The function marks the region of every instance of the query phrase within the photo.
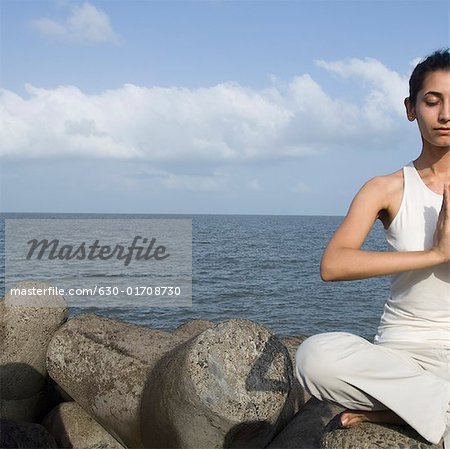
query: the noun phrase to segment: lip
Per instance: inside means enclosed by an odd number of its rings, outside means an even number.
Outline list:
[[[435,128],[435,131],[442,135],[450,135],[450,128]]]

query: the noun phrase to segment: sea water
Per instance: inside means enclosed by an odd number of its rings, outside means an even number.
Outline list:
[[[48,218],[97,219],[101,218],[127,220],[147,218],[192,218],[192,307],[141,307],[137,308],[105,307],[99,302],[94,306],[70,307],[70,316],[85,312],[92,312],[116,319],[170,331],[185,321],[192,319],[206,319],[218,322],[223,320],[240,318],[258,321],[280,335],[308,335],[331,331],[348,331],[372,340],[389,291],[389,278],[373,278],[368,280],[326,283],[321,280],[319,272],[320,258],[328,241],[344,217],[330,216],[217,215],[188,215],[38,214],[2,214],[0,233],[0,252],[4,254],[4,218]],[[381,224],[376,223],[363,248],[383,252],[386,248]],[[0,257],[1,276],[0,295],[4,296],[4,257]]]

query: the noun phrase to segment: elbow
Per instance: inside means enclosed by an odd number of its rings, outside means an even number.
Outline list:
[[[321,279],[325,282],[331,282],[339,280],[339,278],[337,274],[335,269],[333,268],[333,264],[331,264],[329,260],[323,258],[321,262],[320,269],[320,275]]]
[[[329,270],[320,268],[322,269],[320,271],[320,276],[323,282],[330,282],[336,280],[333,276],[332,274]]]

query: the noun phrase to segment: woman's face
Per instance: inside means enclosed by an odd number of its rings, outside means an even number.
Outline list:
[[[450,70],[440,70],[428,73],[424,80],[422,87],[417,96],[416,105],[411,105],[408,100],[406,104],[409,119],[413,115],[417,120],[418,124],[423,140],[433,146],[440,147],[450,147]]]

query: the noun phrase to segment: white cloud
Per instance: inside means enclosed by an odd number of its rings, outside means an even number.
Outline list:
[[[33,26],[42,34],[52,37],[65,37],[67,33],[66,28],[62,25],[50,19],[46,18],[41,18],[33,22]]]
[[[86,2],[80,6],[73,6],[71,13],[65,20],[57,21],[43,17],[32,22],[32,26],[41,34],[49,37],[63,39],[75,42],[106,43],[112,43],[116,44],[120,42],[120,36],[113,31],[109,18],[107,14],[90,3]]]
[[[402,100],[408,95],[408,78],[390,70],[378,60],[370,58],[366,58],[363,60],[354,58],[349,60],[332,62],[317,61],[318,65],[345,78],[354,78],[360,81],[367,82],[372,90],[366,97],[365,112],[369,119],[374,119],[381,120],[386,124],[385,115],[391,110],[395,110],[398,114],[403,114],[404,109]]]
[[[410,61],[410,66],[413,68],[415,68],[419,63],[423,61],[423,58],[419,57],[418,57],[414,58],[414,59]]]
[[[372,141],[392,141],[393,134],[404,132],[402,103],[408,80],[374,60],[352,60],[329,63],[320,61],[321,66],[344,77],[352,77],[367,91],[363,102],[333,98],[308,74],[296,77],[286,86],[274,86],[259,90],[247,88],[235,83],[224,83],[215,86],[195,89],[181,88],[140,87],[130,84],[90,96],[72,85],[48,89],[26,86],[27,95],[21,96],[7,89],[0,90],[0,151],[7,157],[35,157],[77,155],[96,158],[131,158],[150,161],[184,161],[213,163],[240,162],[288,157],[299,157],[343,145],[365,147]]]

